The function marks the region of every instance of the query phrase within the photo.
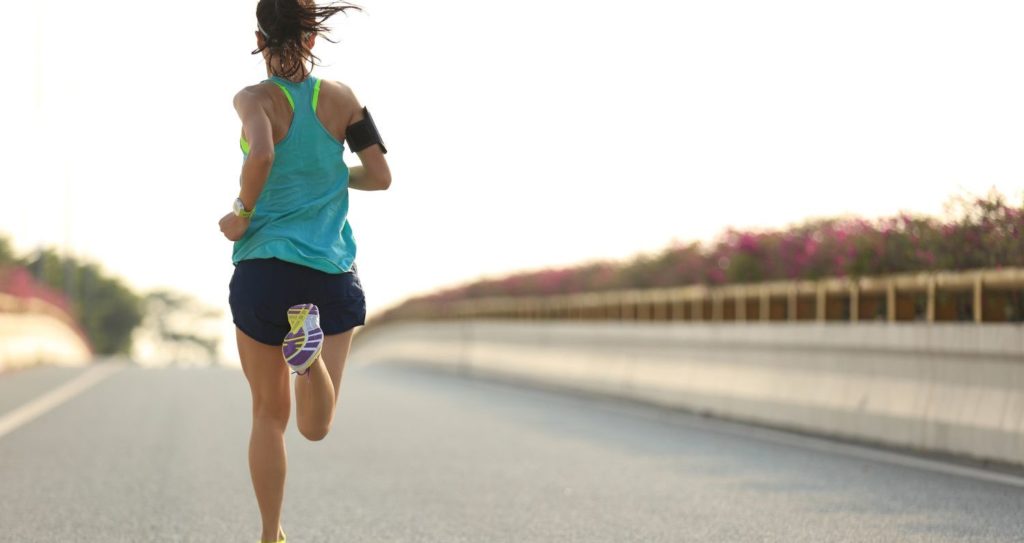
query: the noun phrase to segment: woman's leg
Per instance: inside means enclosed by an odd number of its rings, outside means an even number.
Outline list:
[[[286,457],[284,434],[290,413],[289,373],[280,347],[266,345],[249,337],[240,330],[235,330],[243,370],[251,388],[252,398],[252,428],[249,446],[249,463],[253,485],[262,519],[262,541],[278,541],[282,536],[280,522],[286,472]]]
[[[297,424],[300,431],[307,439],[318,441],[324,438],[330,430],[338,397],[341,379],[351,343],[353,331],[325,336],[321,357],[311,366],[307,374],[296,377],[295,388],[297,415]]]

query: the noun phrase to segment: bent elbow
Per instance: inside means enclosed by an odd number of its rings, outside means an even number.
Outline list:
[[[378,190],[387,190],[391,187],[392,179],[390,173],[388,173],[380,178],[378,184]]]

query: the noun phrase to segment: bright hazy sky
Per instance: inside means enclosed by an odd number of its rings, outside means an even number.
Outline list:
[[[553,0],[533,4],[468,0],[438,2],[365,0],[366,13],[333,19],[338,45],[320,41],[317,51],[327,64],[315,74],[347,82],[373,113],[389,147],[394,183],[387,193],[353,193],[351,219],[359,247],[358,263],[372,311],[439,286],[515,270],[626,256],[662,248],[672,240],[709,239],[726,227],[777,227],[813,216],[851,213],[871,217],[905,210],[938,214],[949,195],[997,189],[1018,196],[1024,183],[1024,6],[1019,1],[771,1]],[[5,55],[0,228],[23,250],[49,243],[99,261],[140,289],[170,285],[226,309],[231,249],[216,224],[238,193],[238,122],[230,103],[235,91],[264,77],[262,61],[252,56],[255,0],[185,0],[167,2],[50,0],[5,4],[1,42]]]

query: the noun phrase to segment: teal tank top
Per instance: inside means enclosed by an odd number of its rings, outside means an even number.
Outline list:
[[[241,239],[234,243],[232,260],[235,265],[243,260],[275,258],[334,274],[351,271],[356,255],[356,244],[347,218],[349,205],[348,193],[349,171],[343,160],[344,145],[328,132],[316,116],[321,81],[310,77],[299,83],[272,76],[268,81],[277,85],[284,93],[293,109],[293,119],[285,138],[275,145],[275,158],[265,186],[254,207],[255,211],[248,229]],[[248,156],[249,146],[243,137],[241,144],[243,155]]]

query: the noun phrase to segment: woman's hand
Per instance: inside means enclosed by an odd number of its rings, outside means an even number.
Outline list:
[[[238,216],[233,213],[228,213],[221,219],[219,223],[221,231],[228,240],[233,241],[238,241],[245,233],[250,223],[250,219],[243,218]]]

